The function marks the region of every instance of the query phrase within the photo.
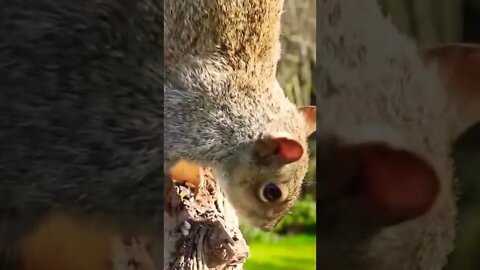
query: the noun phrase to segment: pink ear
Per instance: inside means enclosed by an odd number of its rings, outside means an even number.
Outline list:
[[[448,94],[449,103],[452,104],[451,108],[455,110],[450,116],[454,117],[446,121],[451,124],[452,139],[457,139],[460,135],[480,121],[480,75],[480,44],[469,44],[455,43],[427,49],[423,54],[427,66],[435,68],[438,73],[440,78],[444,83]]]
[[[480,81],[478,74],[480,67],[480,44],[450,44],[431,48],[422,52],[427,66],[435,66],[440,74],[442,80],[444,80],[448,87],[448,91],[453,92],[461,92],[454,94],[474,96],[479,94],[478,85]]]
[[[259,157],[261,162],[264,163],[277,162],[281,164],[288,164],[299,160],[302,156],[304,152],[303,146],[297,141],[289,138],[283,137],[268,137],[258,141],[255,148],[257,156]]]
[[[358,181],[362,181],[365,188],[363,195],[373,210],[379,214],[384,225],[390,225],[409,220],[417,217],[427,212],[432,206],[439,191],[439,180],[434,170],[429,164],[419,157],[412,153],[406,151],[389,148],[387,146],[378,144],[367,144],[359,146],[356,151],[360,159],[360,172]]]
[[[283,164],[286,164],[294,162],[298,160],[302,157],[304,151],[302,145],[298,142],[297,141],[285,138],[276,138],[272,139],[277,143],[277,154],[279,158]]]
[[[304,106],[306,107],[302,107],[298,108],[299,113],[300,112],[304,119],[307,130],[306,129],[306,134],[309,135],[316,131],[316,106]]]

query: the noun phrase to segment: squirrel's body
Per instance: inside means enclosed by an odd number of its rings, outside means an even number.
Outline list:
[[[410,270],[439,270],[447,263],[447,256],[453,248],[456,215],[453,161],[450,156],[451,148],[451,136],[446,88],[437,74],[425,66],[413,42],[400,35],[390,21],[383,16],[376,0],[359,1],[339,0],[328,0],[320,2],[317,16],[321,19],[318,25],[319,75],[321,84],[319,96],[320,116],[320,134],[317,142],[321,147],[317,154],[319,161],[319,214],[318,218],[320,265],[327,269]]]
[[[165,167],[169,168],[181,158],[214,168],[223,189],[237,211],[254,225],[269,229],[280,219],[298,196],[308,165],[307,138],[315,127],[315,112],[313,108],[297,109],[287,98],[275,77],[277,62],[280,56],[280,17],[284,1],[262,0],[247,1],[233,0],[217,0],[187,1],[166,0],[165,5],[165,59],[166,63],[165,84]],[[268,202],[261,200],[263,186],[270,182],[279,190],[277,201]]]
[[[0,264],[3,269],[10,269],[6,261],[15,259],[17,240],[29,232],[52,210],[78,213],[78,217],[98,218],[100,222],[137,227],[161,226],[163,222],[163,153],[162,136],[163,114],[163,55],[162,2],[148,0],[134,1],[74,1],[28,0],[24,1],[3,1],[0,5],[0,142]]]

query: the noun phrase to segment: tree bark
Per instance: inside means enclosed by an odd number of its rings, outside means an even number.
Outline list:
[[[164,241],[164,269],[170,270],[185,269],[242,269],[243,262],[249,256],[249,249],[239,229],[239,222],[234,210],[219,188],[209,169],[201,168],[199,176],[199,186],[193,187],[187,182],[178,182],[179,179],[166,185],[165,190]]]

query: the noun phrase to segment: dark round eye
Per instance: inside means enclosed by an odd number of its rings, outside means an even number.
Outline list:
[[[282,197],[282,193],[281,190],[276,184],[272,183],[267,183],[263,188],[262,193],[264,200],[270,202],[274,202],[281,198]]]

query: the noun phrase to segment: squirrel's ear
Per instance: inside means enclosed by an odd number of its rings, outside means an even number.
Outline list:
[[[269,164],[273,162],[282,164],[282,165],[291,163],[299,160],[302,156],[304,152],[304,148],[301,143],[293,139],[288,138],[284,136],[269,136],[269,137],[258,140],[255,146],[255,151],[257,156],[263,164]]]
[[[452,131],[454,139],[480,121],[480,106],[478,105],[480,101],[480,78],[479,74],[480,68],[480,44],[454,43],[428,49],[423,52],[423,57],[427,66],[437,72],[446,87],[447,92],[449,96],[449,102],[453,105],[455,118],[451,119]]]
[[[439,180],[433,168],[423,159],[411,152],[398,149],[394,149],[379,145],[364,145],[357,148],[360,159],[362,165],[360,178],[366,181],[366,194],[374,209],[383,214],[384,221],[388,224],[394,224],[415,218],[427,212],[433,204],[439,191]]]
[[[433,205],[440,189],[440,183],[436,173],[431,165],[421,157],[409,151],[391,148],[384,144],[371,144],[363,144],[342,148],[335,157],[335,164],[343,164],[347,162],[354,165],[349,173],[345,174],[345,167],[333,169],[342,171],[338,174],[347,176],[338,178],[327,177],[320,187],[323,193],[319,196],[355,196],[363,199],[366,204],[363,206],[382,227],[396,224],[416,218],[427,212]],[[330,163],[324,165],[326,170],[334,168]]]
[[[477,89],[479,81],[478,71],[480,67],[480,45],[478,44],[455,43],[426,49],[422,52],[422,56],[427,66],[432,66],[437,69],[442,78],[450,88],[461,89]]]
[[[316,106],[306,106],[298,108],[298,110],[303,117],[307,128],[306,133],[307,131],[307,136],[311,135],[312,133],[316,131]]]

